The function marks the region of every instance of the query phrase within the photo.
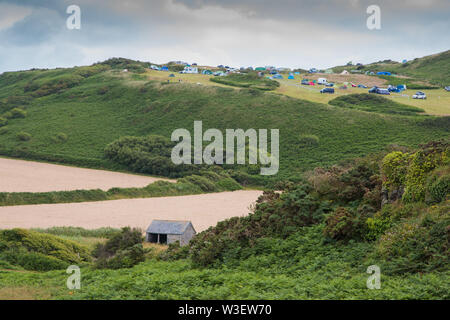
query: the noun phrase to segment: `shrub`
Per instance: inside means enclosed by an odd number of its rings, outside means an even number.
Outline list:
[[[317,146],[319,143],[319,139],[317,136],[308,134],[304,134],[299,137],[299,146],[302,147],[308,147]]]
[[[12,119],[19,118],[25,118],[27,113],[25,110],[18,108],[14,108],[9,111],[11,120]]]
[[[324,229],[324,235],[330,238],[337,240],[342,240],[346,241],[352,239],[356,240],[360,240],[364,238],[365,231],[366,227],[366,219],[365,215],[360,215],[356,214],[353,210],[346,208],[342,207],[338,207],[332,214],[328,215],[326,221],[326,225]]]
[[[437,203],[442,201],[446,199],[446,198],[450,193],[450,167],[445,167],[439,168],[433,171],[433,172],[427,180],[426,191],[425,199],[427,203]]]
[[[423,212],[420,216],[415,219],[405,221],[392,227],[381,237],[377,243],[375,254],[377,257],[382,258],[387,262],[384,270],[388,273],[423,272],[427,272],[435,270],[447,270],[450,262],[450,235],[449,231],[450,221],[450,201],[447,202]]]
[[[31,140],[32,136],[32,135],[26,132],[25,132],[22,131],[17,134],[17,138],[21,141],[27,141]]]
[[[61,133],[59,133],[52,137],[52,141],[56,143],[59,143],[67,141],[68,137],[65,133],[59,132]]]
[[[105,243],[98,244],[94,250],[93,254],[97,259],[95,266],[98,268],[108,268],[112,269],[129,268],[144,260],[145,258],[142,243],[143,240],[141,231],[137,229],[133,229],[126,227],[114,235]]]
[[[13,265],[22,267],[27,270],[38,271],[46,271],[64,269],[68,267],[68,263],[54,257],[50,256],[37,252],[30,252],[26,250],[22,249],[13,249],[0,253],[0,257],[8,262]]]
[[[6,125],[8,121],[6,118],[0,117],[0,127],[6,126]]]

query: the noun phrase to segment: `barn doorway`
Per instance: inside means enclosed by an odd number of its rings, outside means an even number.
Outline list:
[[[159,237],[159,243],[162,244],[167,244],[167,234],[160,234]]]
[[[148,241],[151,243],[158,243],[158,234],[150,233],[149,236]]]

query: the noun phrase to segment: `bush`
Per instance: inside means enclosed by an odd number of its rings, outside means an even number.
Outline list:
[[[0,117],[0,127],[6,126],[6,125],[8,121],[6,118]]]
[[[67,141],[68,137],[65,133],[59,132],[61,133],[59,133],[52,137],[52,141],[56,143],[59,143]]]
[[[432,175],[428,179],[426,189],[426,195],[425,199],[427,203],[438,203],[446,199],[450,192],[450,176],[449,167],[445,167],[434,171]]]
[[[50,256],[37,252],[30,252],[26,250],[22,249],[13,249],[15,250],[10,250],[0,253],[0,258],[8,262],[14,266],[19,266],[27,270],[38,271],[45,271],[65,269],[70,264],[54,257]]]
[[[299,146],[302,147],[308,147],[317,146],[319,143],[319,138],[316,136],[314,135],[304,134],[299,137]]]
[[[375,255],[387,261],[384,271],[388,273],[423,272],[427,272],[435,270],[447,270],[450,262],[450,201],[447,202],[425,211],[416,219],[408,220],[394,226],[385,233],[379,240],[376,247]]]
[[[25,110],[18,108],[13,108],[13,109],[9,111],[9,115],[11,119],[20,118],[25,118],[27,113]]]
[[[356,214],[353,210],[346,208],[342,207],[338,207],[334,212],[327,217],[326,221],[326,225],[324,229],[324,235],[330,238],[337,240],[342,240],[346,241],[352,239],[356,240],[360,240],[364,238],[365,231],[366,227],[366,216]]]
[[[141,230],[126,227],[119,232],[112,236],[106,243],[102,244],[103,243],[98,244],[94,250],[93,254],[97,259],[95,266],[98,268],[108,268],[112,269],[129,268],[145,260],[144,251],[142,244],[143,239]]]
[[[22,131],[17,134],[17,138],[21,141],[27,141],[31,140],[32,136],[32,135],[26,132],[25,132]]]

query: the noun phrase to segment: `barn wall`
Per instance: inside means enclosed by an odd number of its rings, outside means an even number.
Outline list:
[[[181,237],[180,245],[187,245],[192,238],[195,234],[195,231],[191,225],[189,225],[185,232]]]
[[[167,237],[167,244],[173,243],[177,241],[180,241],[180,245],[182,241],[181,239],[181,236],[179,235],[174,235],[168,234]]]

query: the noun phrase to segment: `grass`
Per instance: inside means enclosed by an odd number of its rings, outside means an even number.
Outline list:
[[[334,98],[351,94],[358,94],[367,93],[369,89],[357,88],[350,87],[345,90],[339,89],[340,84],[336,83],[335,94],[320,94],[320,90],[323,86],[300,86],[301,76],[296,76],[296,80],[277,80],[280,82],[281,86],[275,90],[275,92],[295,98],[307,100],[320,103],[327,104]],[[386,96],[387,99],[404,104],[423,109],[427,114],[440,116],[445,115],[450,115],[450,92],[443,90],[445,89],[429,90],[425,90],[427,96],[427,100],[417,100],[410,98],[418,91],[409,89],[401,93],[392,93],[388,96]]]
[[[276,89],[280,84],[276,81],[261,77],[253,73],[247,74],[232,74],[225,77],[215,77],[210,79],[211,81],[236,87],[249,88],[253,89],[266,90],[270,91]]]
[[[280,129],[280,171],[276,179],[284,179],[320,165],[330,165],[343,159],[353,158],[383,149],[389,143],[412,146],[449,135],[444,129],[426,127],[419,125],[426,117],[407,118],[394,115],[377,115],[355,110],[347,110],[309,101],[319,96],[322,102],[335,97],[312,92],[304,96],[302,89],[292,88],[301,99],[296,99],[283,95],[240,88],[236,89],[212,85],[207,75],[176,75],[185,79],[203,79],[209,86],[174,82],[167,84],[155,80],[148,82],[155,74],[167,77],[167,73],[154,71],[139,74],[123,73],[112,70],[103,71],[82,79],[77,85],[40,97],[31,97],[24,90],[31,81],[54,81],[60,77],[64,78],[73,73],[74,69],[58,69],[47,71],[39,70],[5,74],[0,77],[0,98],[4,110],[16,105],[18,100],[27,113],[26,118],[10,119],[0,137],[0,154],[29,159],[36,159],[90,167],[124,170],[127,169],[106,159],[103,151],[106,145],[124,135],[139,136],[154,134],[169,137],[176,128],[185,128],[192,131],[194,120],[202,120],[204,128],[216,128],[222,130],[230,128]],[[297,137],[303,134],[318,136],[320,143],[316,146],[304,148],[297,145]],[[22,142],[15,136],[22,131],[30,133],[32,140]],[[55,142],[57,134],[64,134],[66,139]],[[417,103],[429,103],[431,100]],[[276,91],[284,89],[283,85]]]
[[[21,296],[38,299],[46,298],[57,299],[240,299],[448,299],[450,290],[448,279],[449,272],[433,272],[422,274],[386,275],[382,273],[380,290],[369,290],[366,286],[368,275],[365,269],[375,261],[368,260],[367,256],[372,250],[371,245],[366,243],[334,244],[323,244],[320,228],[312,227],[305,229],[285,240],[277,239],[267,239],[266,244],[270,244],[271,248],[260,254],[247,257],[238,262],[234,261],[215,268],[193,269],[189,260],[172,261],[168,262],[151,259],[130,269],[110,270],[93,270],[89,267],[82,267],[81,290],[68,290],[65,285],[68,276],[65,271],[31,272],[0,271],[0,281],[8,293],[2,296],[6,298]],[[27,288],[22,294],[19,288]]]
[[[213,190],[203,190],[200,185],[193,182],[185,181],[181,180],[176,183],[165,181],[157,181],[143,188],[112,188],[108,191],[104,191],[99,189],[93,190],[60,191],[52,192],[32,193],[26,192],[20,193],[0,193],[0,206],[12,206],[19,205],[42,204],[69,203],[100,201],[139,198],[146,198],[168,196],[172,196],[191,195],[212,192],[233,191],[241,189],[238,183],[234,181],[230,184],[221,184],[222,180],[216,181],[210,181],[214,188]]]
[[[332,105],[345,108],[356,109],[370,112],[374,112],[390,114],[415,115],[419,113],[423,113],[425,111],[419,108],[406,105],[396,102],[390,100],[381,96],[375,94],[365,93],[363,94],[354,94],[342,96],[334,99],[329,102]]]
[[[426,82],[436,85],[442,88],[450,84],[450,50],[440,53],[415,59],[406,63],[405,64],[391,61],[386,61],[374,63],[366,65],[362,68],[362,72],[369,71],[377,72],[382,71],[387,71],[395,74],[412,77],[416,81],[411,81],[410,84],[416,83],[423,84]],[[353,66],[341,66],[333,68],[334,72],[339,73],[345,69],[349,70],[357,67]]]

